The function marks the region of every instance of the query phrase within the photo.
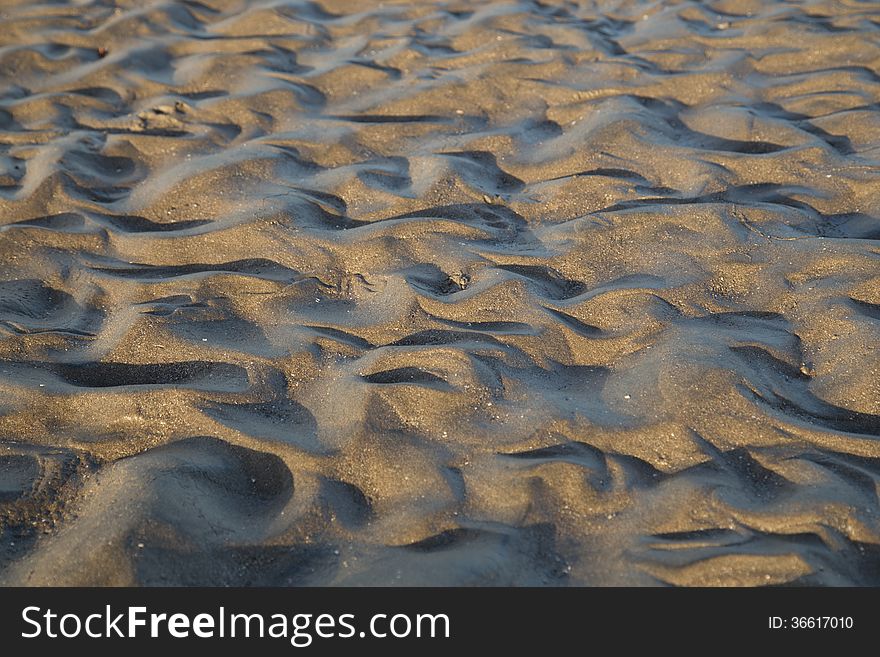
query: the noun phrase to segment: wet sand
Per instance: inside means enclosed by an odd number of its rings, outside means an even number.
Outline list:
[[[658,3],[235,1],[35,3],[18,0],[0,6],[0,584],[181,585],[880,585],[880,40],[878,5],[858,1]]]

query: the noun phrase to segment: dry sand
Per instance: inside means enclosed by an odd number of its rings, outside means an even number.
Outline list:
[[[0,7],[0,584],[234,584],[649,585],[880,584],[880,241],[880,11],[876,3],[846,2],[390,2],[198,0],[49,3],[14,0]]]

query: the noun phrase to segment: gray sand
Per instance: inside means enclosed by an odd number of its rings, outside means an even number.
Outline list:
[[[0,584],[466,585],[651,585],[880,584],[880,247],[880,10],[862,2],[387,2],[192,1],[52,3],[0,2]]]

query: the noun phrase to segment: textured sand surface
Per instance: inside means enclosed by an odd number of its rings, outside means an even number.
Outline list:
[[[0,584],[523,584],[880,584],[880,6],[862,2],[484,2],[98,1],[46,3],[5,0],[0,15]]]

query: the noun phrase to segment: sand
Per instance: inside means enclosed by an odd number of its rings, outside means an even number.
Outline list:
[[[0,584],[49,585],[880,585],[880,105],[880,13],[872,3],[842,2],[392,2],[202,0],[47,3],[13,0],[0,7]]]

